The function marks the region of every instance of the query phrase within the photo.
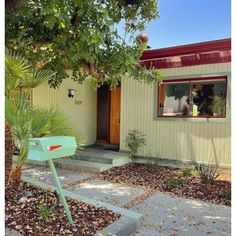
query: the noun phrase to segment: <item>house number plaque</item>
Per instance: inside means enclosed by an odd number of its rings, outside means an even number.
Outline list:
[[[75,103],[77,105],[81,105],[82,103],[82,101],[80,100],[75,100],[74,104]]]

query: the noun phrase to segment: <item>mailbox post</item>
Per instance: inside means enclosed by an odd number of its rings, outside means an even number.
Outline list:
[[[28,158],[29,160],[40,161],[48,161],[51,172],[52,171],[56,188],[64,207],[68,220],[70,224],[74,224],[69,208],[62,189],[60,181],[57,174],[56,169],[53,162],[53,159],[74,155],[77,147],[77,145],[74,137],[66,136],[52,136],[54,137],[33,138],[29,139],[29,149]]]

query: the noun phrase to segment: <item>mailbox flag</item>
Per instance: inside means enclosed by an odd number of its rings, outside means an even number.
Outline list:
[[[61,145],[52,145],[54,146],[49,146],[48,149],[50,151],[52,151],[61,147],[63,146]]]

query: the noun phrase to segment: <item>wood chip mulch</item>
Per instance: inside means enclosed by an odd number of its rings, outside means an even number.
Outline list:
[[[129,186],[138,187],[145,187],[149,189],[153,189],[158,190],[162,192],[166,192],[170,194],[192,199],[197,199],[216,204],[231,205],[231,199],[220,196],[220,191],[227,191],[231,190],[231,181],[224,181],[216,180],[211,184],[202,182],[199,177],[192,176],[188,177],[184,177],[180,173],[180,169],[168,167],[161,167],[157,173],[151,173],[147,166],[148,165],[137,163],[130,163],[128,164],[110,169],[99,174],[99,178],[105,180],[117,183],[125,184]],[[169,178],[181,181],[182,185],[176,188],[170,188],[166,183]]]
[[[36,187],[24,182],[23,181],[19,191],[8,187],[6,188],[5,211],[5,223],[6,227],[14,229],[24,235],[62,235],[85,235],[87,236],[96,234],[95,232],[102,229],[120,218],[120,214],[114,213],[104,208],[92,206],[83,202],[74,200],[67,198],[67,201],[72,214],[72,217],[75,223],[73,226],[69,224],[63,207],[61,204],[57,205],[57,199],[52,191],[47,191],[47,206],[50,208],[54,207],[51,215],[46,219],[42,219],[39,214],[39,207],[40,203],[45,203],[45,197],[46,191],[40,188]],[[33,196],[25,196],[20,190],[23,189],[31,192]]]

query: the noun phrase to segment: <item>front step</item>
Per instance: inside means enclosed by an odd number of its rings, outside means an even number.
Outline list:
[[[76,171],[82,171],[80,170],[94,172],[99,172],[107,170],[113,167],[111,164],[98,163],[85,161],[77,160],[71,160],[73,159],[68,160],[64,159],[59,159],[61,160],[55,160],[54,162],[56,167],[60,168],[65,169]]]
[[[95,148],[89,148],[84,150],[77,153],[73,157],[67,158],[54,159],[55,166],[59,168],[71,170],[81,170],[95,172],[99,172],[107,170],[115,166],[118,166],[131,162],[131,161],[127,153],[123,153],[115,151],[97,149]],[[43,166],[48,166],[47,162],[41,162],[29,160],[26,160],[26,163]]]
[[[60,158],[62,159],[54,159],[54,161],[53,161],[56,168],[58,168],[75,171],[80,171],[97,172],[101,172],[109,169],[113,167],[113,165],[112,164],[108,164],[93,162],[91,162],[79,160],[64,158]],[[48,167],[48,163],[45,161],[39,161],[41,162],[30,160],[26,160],[26,164],[31,164],[35,166],[43,166]]]
[[[94,148],[108,150],[118,151],[119,149],[119,145],[117,144],[103,143],[97,143],[93,145]]]
[[[108,164],[113,166],[117,166],[125,164],[130,162],[131,161],[127,153],[120,153],[122,152],[104,150],[93,148],[89,148],[77,153],[73,158],[78,160],[83,161],[98,163]]]
[[[77,160],[89,162],[98,163],[108,164],[112,165],[113,161],[114,160],[106,158],[100,157],[88,156],[83,155],[81,156],[74,156],[73,158]]]

